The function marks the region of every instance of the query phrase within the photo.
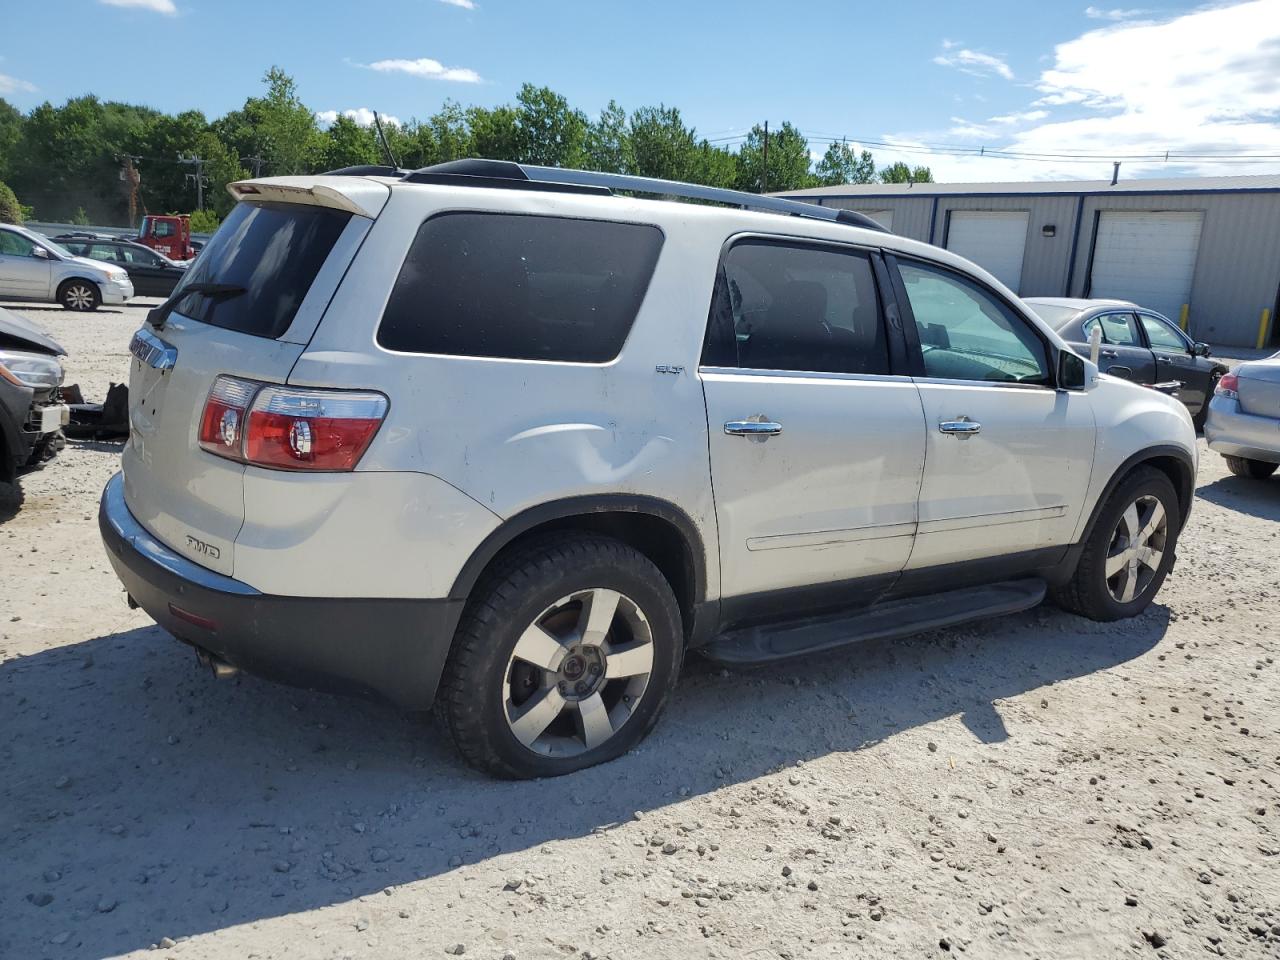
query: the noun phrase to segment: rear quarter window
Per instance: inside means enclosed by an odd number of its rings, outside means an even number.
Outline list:
[[[393,288],[376,337],[382,347],[399,352],[578,362],[607,362],[618,355],[643,300],[664,239],[659,228],[649,225],[529,215],[459,212],[436,215],[421,225]]]
[[[234,296],[189,295],[178,304],[176,312],[201,322],[252,335],[276,339],[286,331],[316,277],[350,219],[351,214],[326,207],[287,203],[241,203],[231,212],[184,277],[183,284],[210,282],[244,287],[245,293]]]

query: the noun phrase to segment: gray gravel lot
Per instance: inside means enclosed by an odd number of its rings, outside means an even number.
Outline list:
[[[1254,483],[1227,475],[1218,457],[1203,450],[1198,500],[1165,589],[1145,616],[1116,625],[1093,624],[1050,608],[767,669],[726,671],[691,659],[667,717],[639,750],[609,765],[555,781],[502,784],[462,767],[438,731],[375,704],[292,690],[249,678],[215,683],[187,651],[127,605],[98,543],[97,494],[118,465],[118,445],[73,442],[55,462],[24,479],[25,503],[0,529],[0,958],[139,956],[156,945],[176,957],[384,958],[465,955],[485,958],[772,957],[1278,957],[1280,950],[1280,637],[1280,480]],[[69,378],[95,399],[127,374],[127,339],[144,314],[134,307],[84,315],[21,305],[70,349]]]

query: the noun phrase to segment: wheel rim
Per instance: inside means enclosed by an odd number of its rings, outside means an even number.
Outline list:
[[[1155,577],[1162,561],[1167,541],[1168,519],[1164,506],[1156,496],[1147,495],[1138,498],[1124,511],[1112,536],[1105,567],[1106,585],[1113,598],[1120,603],[1129,603],[1139,598],[1147,591]]]
[[[570,594],[545,609],[521,634],[510,657],[504,679],[504,711],[510,731],[525,748],[540,756],[571,757],[601,746],[616,736],[633,715],[647,689],[654,662],[653,632],[648,621],[637,603],[615,590],[596,588]]]
[[[86,310],[90,308],[93,302],[92,292],[86,286],[77,284],[68,288],[65,294],[65,301],[73,310]]]

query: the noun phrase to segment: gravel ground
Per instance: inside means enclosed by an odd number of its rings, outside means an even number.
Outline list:
[[[375,704],[297,691],[248,678],[217,682],[197,668],[192,654],[127,605],[100,547],[95,518],[98,492],[117,467],[118,445],[73,442],[48,468],[24,478],[25,505],[0,528],[0,958],[131,956],[159,946],[179,958],[534,957],[984,957],[1280,957],[1280,632],[1276,628],[1280,533],[1280,481],[1250,482],[1227,476],[1218,456],[1204,452],[1197,501],[1168,584],[1145,616],[1116,625],[1097,625],[1048,608],[892,643],[874,643],[774,669],[727,671],[691,660],[667,716],[639,750],[607,766],[550,782],[495,783],[463,767],[437,731]],[[87,317],[23,306],[70,349],[69,378],[96,399],[126,373],[126,343],[143,310],[106,310]]]

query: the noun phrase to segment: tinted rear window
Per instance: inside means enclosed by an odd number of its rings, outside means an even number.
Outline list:
[[[539,216],[474,213],[448,213],[431,218],[421,225],[391,294],[378,333],[378,344],[395,351],[485,357],[605,363],[618,355],[646,292],[664,237],[654,226]]]
[[[193,293],[176,305],[179,313],[205,323],[253,335],[276,339],[287,330],[311,285],[351,217],[349,213],[312,205],[273,203],[240,203],[234,208],[184,277],[184,284],[212,282],[242,286],[247,292],[234,296],[207,296]]]

